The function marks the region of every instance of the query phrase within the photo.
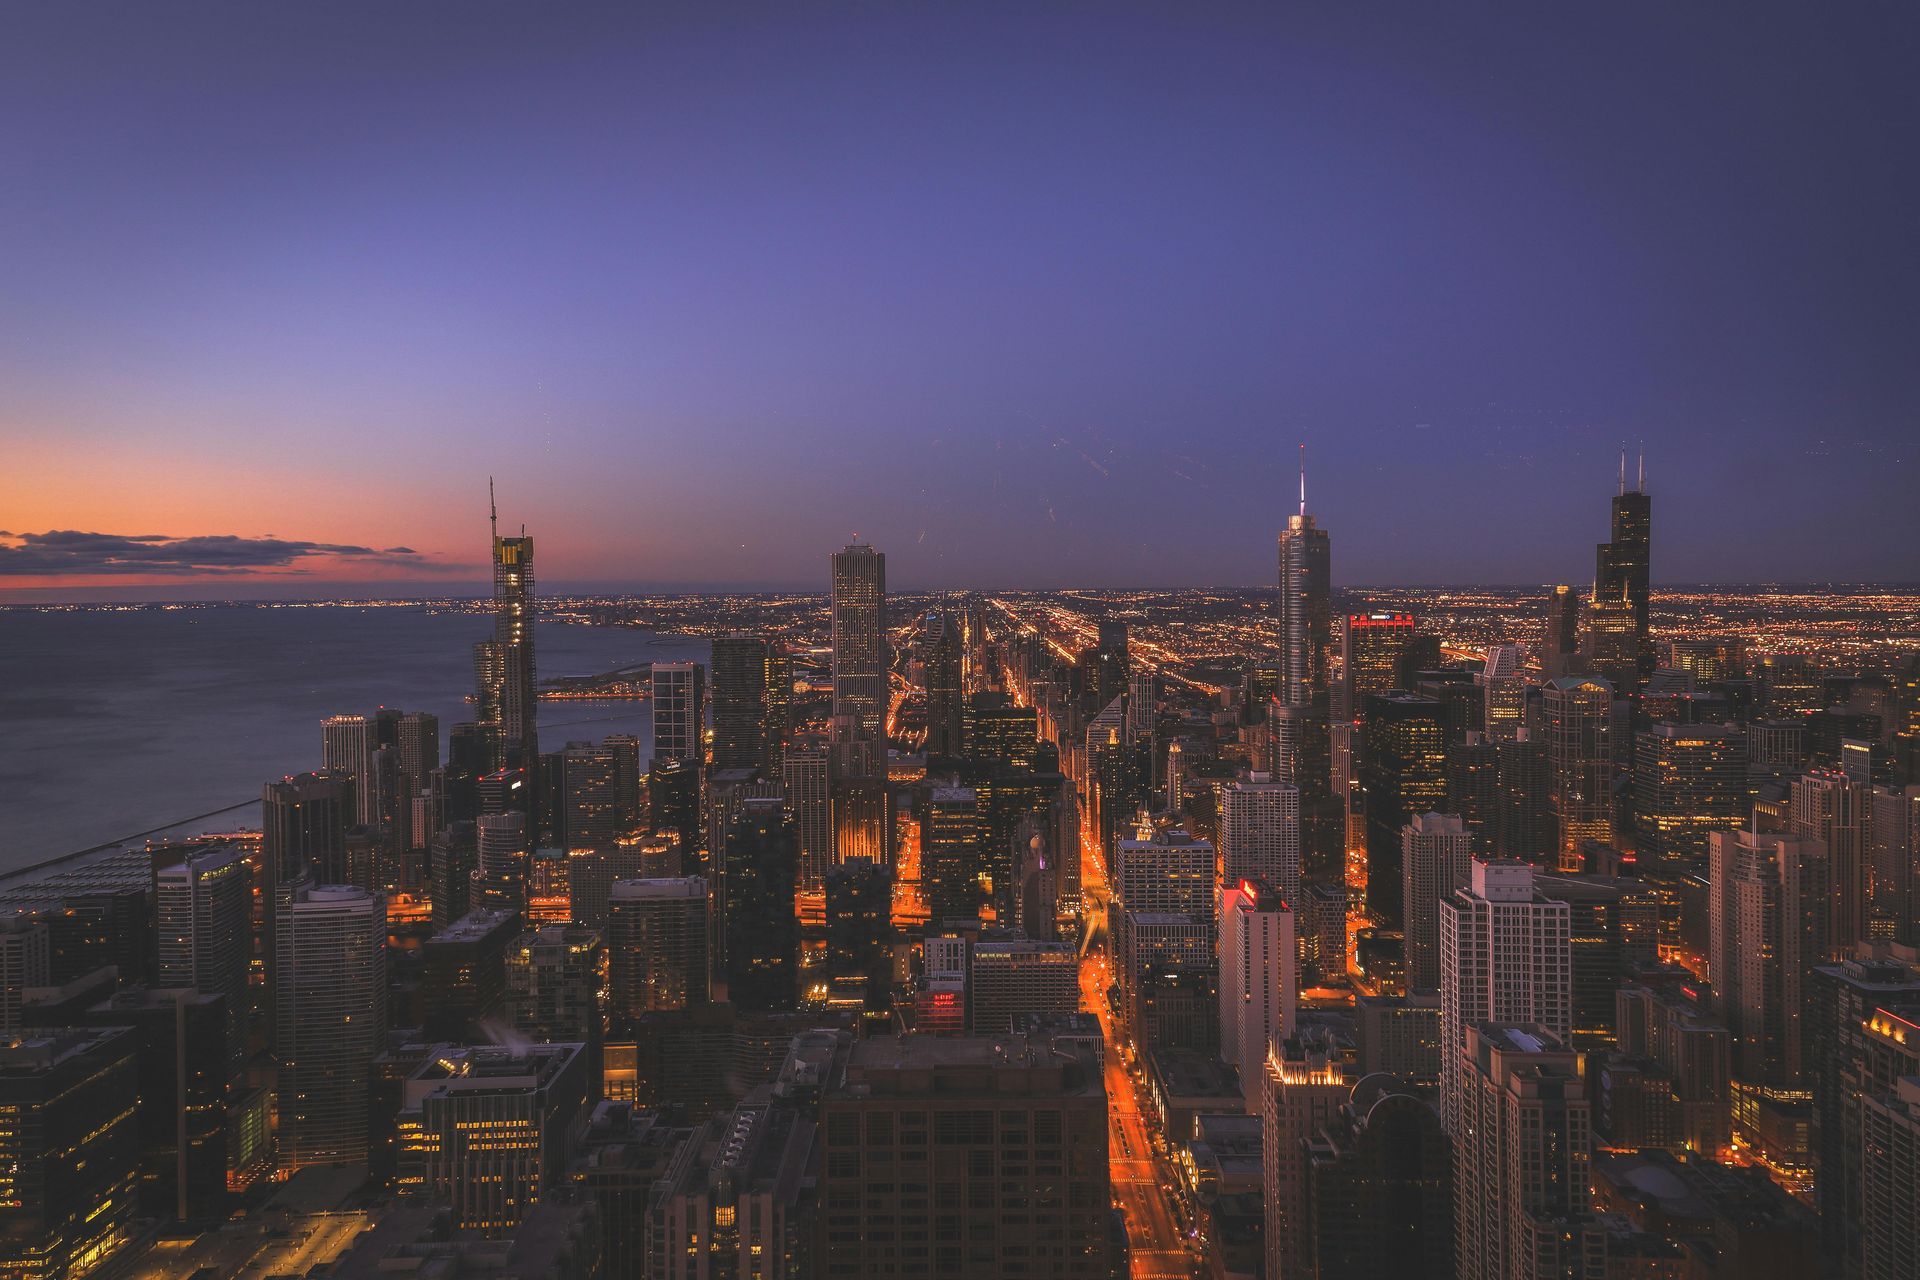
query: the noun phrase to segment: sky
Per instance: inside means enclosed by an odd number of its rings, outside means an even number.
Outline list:
[[[887,551],[899,587],[1254,585],[1268,581],[1305,443],[1310,508],[1331,532],[1336,583],[1535,583],[1588,579],[1624,441],[1646,452],[1657,581],[1916,581],[1920,565],[1920,9],[1910,5],[577,5],[570,3],[7,5],[0,23],[0,600],[381,592],[481,581],[491,474],[504,528],[534,533],[543,584],[825,586],[828,553],[857,535]]]

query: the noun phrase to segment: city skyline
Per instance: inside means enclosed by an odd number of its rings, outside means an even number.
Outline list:
[[[1702,15],[1550,14],[1519,22],[1407,8],[1375,14],[1214,9],[1204,22],[1146,10],[798,15],[749,22],[686,12],[463,15],[456,42],[425,7],[200,22],[126,9],[85,24],[50,10],[11,17],[0,131],[39,179],[0,213],[0,231],[27,245],[0,328],[0,425],[13,444],[1,491],[0,596],[129,583],[128,558],[181,585],[192,563],[238,570],[199,581],[305,591],[305,582],[404,583],[477,576],[464,532],[487,474],[512,472],[509,507],[542,535],[554,583],[793,586],[816,581],[816,554],[858,536],[892,552],[902,588],[1264,582],[1262,544],[1290,505],[1294,445],[1308,443],[1315,511],[1343,535],[1337,582],[1575,581],[1594,540],[1564,499],[1606,485],[1621,442],[1648,449],[1650,490],[1667,498],[1658,581],[1906,581],[1916,574],[1914,292],[1920,273],[1904,233],[1916,176],[1895,157],[1919,115],[1900,51],[1913,47],[1912,14],[1754,14],[1735,31]],[[21,551],[20,534],[93,534]],[[1130,516],[1150,503],[1178,516],[1146,525]]]

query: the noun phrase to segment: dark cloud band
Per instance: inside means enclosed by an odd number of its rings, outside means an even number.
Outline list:
[[[331,544],[271,537],[118,535],[58,529],[44,533],[0,534],[12,542],[0,542],[0,578],[79,575],[220,575],[292,567],[311,557],[342,557],[360,561],[407,565],[421,564],[420,553],[406,547],[382,549],[346,544]]]

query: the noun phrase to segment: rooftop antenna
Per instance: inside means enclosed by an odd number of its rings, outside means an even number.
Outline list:
[[[490,526],[492,535],[497,541],[497,506],[494,491],[494,478],[489,476]]]
[[[1302,441],[1299,446],[1300,474],[1299,491],[1299,515],[1304,518],[1307,514],[1305,469],[1304,456],[1305,445]]]
[[[1640,493],[1645,493],[1645,468],[1644,445],[1642,442],[1639,453],[1638,462],[1638,477],[1636,489]]]
[[[1619,493],[1623,496],[1626,492],[1626,466],[1627,450],[1624,442],[1620,449],[1619,472]]]

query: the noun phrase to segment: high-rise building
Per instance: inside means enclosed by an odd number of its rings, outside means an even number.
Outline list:
[[[825,881],[825,914],[828,975],[833,978],[864,978],[869,1007],[884,1006],[890,994],[892,971],[892,877],[887,869],[863,857],[846,860],[828,874]]]
[[[959,617],[931,611],[922,622],[921,649],[925,683],[927,728],[926,751],[929,756],[958,756],[964,752],[963,729],[964,722],[963,639]]]
[[[1631,684],[1616,681],[1616,686],[1635,694],[1656,668],[1657,654],[1650,635],[1650,545],[1651,499],[1644,489],[1644,454],[1641,458],[1639,479],[1632,491],[1626,488],[1625,455],[1622,451],[1620,491],[1612,501],[1611,541],[1597,546],[1594,601],[1624,601],[1629,607],[1633,640],[1631,651],[1638,676]]]
[[[1567,1048],[1549,1027],[1507,1020],[1484,1020],[1469,1029],[1456,1103],[1460,1118],[1451,1132],[1454,1141],[1455,1275],[1459,1280],[1526,1280],[1533,1277],[1562,1276],[1596,1280],[1606,1275],[1605,1234],[1588,1215],[1591,1175],[1591,1111],[1579,1054]]]
[[[1600,1092],[1595,1101],[1595,1126],[1615,1148],[1662,1147],[1711,1155],[1731,1144],[1731,1034],[1724,1023],[1708,1011],[1704,987],[1683,971],[1621,986],[1615,994],[1614,1026],[1618,1051],[1605,1056],[1599,1072]]]
[[[1402,1280],[1445,1273],[1442,1265],[1452,1255],[1452,1152],[1434,1107],[1407,1084],[1391,1078],[1372,1077],[1356,1084],[1348,1098],[1310,1141],[1305,1168],[1312,1252],[1308,1274],[1319,1280]]]
[[[769,686],[770,645],[765,635],[734,633],[712,640],[712,686],[713,764],[715,769],[766,768],[770,759],[769,736]]]
[[[1216,857],[1213,843],[1195,837],[1180,828],[1168,828],[1149,837],[1121,840],[1116,850],[1111,884],[1114,894],[1127,910],[1137,912],[1177,912],[1207,919],[1214,915]]]
[[[1572,673],[1579,657],[1580,594],[1573,586],[1564,584],[1553,587],[1548,597],[1547,616],[1540,656],[1543,673],[1549,680]]]
[[[597,1073],[603,1030],[602,998],[606,949],[599,931],[576,924],[550,924],[523,933],[507,951],[505,968],[507,1016],[515,1031],[537,1042],[579,1042],[587,1045],[593,1072]]]
[[[977,789],[969,787],[936,787],[929,793],[925,807],[920,846],[922,888],[934,923],[978,917],[986,900],[985,886],[986,862]]]
[[[37,1280],[85,1275],[113,1258],[128,1241],[137,1205],[140,1141],[136,1118],[140,1086],[137,1064],[139,1034],[129,1026],[38,1030],[0,1043],[0,1148],[5,1150],[6,1195],[0,1198],[0,1274]]]
[[[1300,794],[1297,786],[1268,780],[1266,775],[1256,774],[1250,780],[1232,782],[1219,787],[1217,794],[1217,821],[1222,883],[1231,885],[1243,880],[1257,880],[1271,886],[1289,903],[1297,901],[1301,888]]]
[[[569,849],[608,849],[618,837],[626,832],[621,794],[620,761],[614,750],[585,741],[568,742],[560,757],[560,810],[556,823],[562,846]]]
[[[976,1035],[1001,1035],[1023,1029],[1030,1014],[1065,1015],[1079,1009],[1079,963],[1076,949],[1068,944],[1028,939],[997,938],[980,940],[970,949],[968,986],[972,1032]]]
[[[354,785],[346,775],[323,772],[297,775],[265,785],[262,802],[262,891],[270,897],[287,889],[294,881],[311,876],[323,883],[341,883],[346,877],[346,831],[355,824]]]
[[[818,890],[824,883],[824,878],[835,862],[835,828],[833,818],[833,774],[829,748],[819,745],[789,745],[783,750],[782,779],[788,809],[793,819],[799,844],[799,883],[803,889]]]
[[[722,879],[724,956],[729,999],[736,1008],[749,1011],[789,1010],[797,1006],[800,939],[795,906],[798,844],[794,821],[779,798],[750,798],[743,801],[727,840]]]
[[[243,847],[216,845],[155,872],[155,900],[157,947],[157,982],[161,988],[186,988],[226,999],[222,1012],[227,1022],[227,1079],[236,1078],[245,1057],[250,1006],[249,973],[253,948],[253,908],[252,873]]]
[[[1612,793],[1614,686],[1603,678],[1568,676],[1548,682],[1543,692],[1542,712],[1548,755],[1549,793],[1557,826],[1559,866],[1570,871],[1579,869],[1579,850],[1588,839],[1611,843],[1616,839]]]
[[[1572,981],[1568,905],[1547,899],[1535,886],[1533,868],[1521,863],[1474,861],[1470,888],[1454,891],[1440,907],[1441,1073],[1442,1115],[1450,1134],[1459,1134],[1458,1108],[1475,1051],[1475,1028],[1486,1022],[1537,1022],[1559,1040],[1568,1035],[1572,1020]]]
[[[1867,936],[1868,890],[1867,834],[1864,823],[1870,786],[1835,770],[1818,768],[1791,784],[1788,828],[1796,835],[1822,843],[1826,851],[1828,901],[1826,948],[1836,953],[1846,953]]]
[[[656,663],[651,668],[654,758],[686,761],[697,767],[704,762],[705,669],[697,662]]]
[[[426,787],[431,776],[441,765],[439,719],[428,711],[399,714],[395,721],[395,746],[398,756],[399,769],[407,794],[416,793]],[[421,843],[429,833],[420,833]]]
[[[533,563],[534,543],[530,536],[502,537],[497,532],[497,515],[493,526],[492,557],[495,625],[493,638],[476,645],[476,720],[497,728],[500,754],[495,764],[522,768],[530,773],[536,769],[539,756],[537,736],[538,709],[534,633],[537,610]]]
[[[1500,859],[1524,861],[1538,865],[1550,865],[1558,861],[1557,823],[1552,799],[1550,754],[1546,742],[1525,737],[1496,746],[1496,819],[1495,852]]]
[[[1402,920],[1402,873],[1400,864],[1403,829],[1414,815],[1437,811],[1447,803],[1447,730],[1442,703],[1395,690],[1368,696],[1364,709],[1364,741],[1361,772],[1367,815],[1367,906],[1376,917],[1394,926]]]
[[[274,1047],[278,1070],[278,1142],[281,1169],[295,1171],[308,1166],[365,1162],[368,1157],[368,1097],[373,1059],[385,1048],[387,1000],[385,908],[379,896],[354,887],[301,885],[277,908]]]
[[[326,772],[351,779],[354,785],[354,822],[361,824],[372,824],[379,821],[376,806],[378,797],[372,776],[372,756],[376,745],[373,727],[364,715],[334,715],[322,721],[322,767]]]
[[[1300,1036],[1271,1046],[1259,1066],[1259,1114],[1262,1119],[1263,1240],[1266,1276],[1309,1275],[1314,1247],[1307,1171],[1311,1143],[1350,1097],[1353,1083],[1341,1065],[1338,1047],[1317,1027],[1317,1034]]]
[[[1401,875],[1406,984],[1409,991],[1436,991],[1440,984],[1439,917],[1441,902],[1458,890],[1470,887],[1472,858],[1471,837],[1463,820],[1456,816],[1429,812],[1415,815],[1402,830]]]
[[[1634,819],[1639,857],[1643,871],[1680,873],[1705,868],[1708,833],[1738,827],[1747,809],[1746,734],[1737,726],[1708,724],[1685,725],[1662,721],[1641,731],[1634,757]]]
[[[474,875],[475,905],[486,910],[524,913],[528,905],[528,877],[529,845],[524,814],[518,812],[485,813],[477,820],[477,855]]]
[[[1512,741],[1525,724],[1526,685],[1521,673],[1521,651],[1518,645],[1504,644],[1488,647],[1477,682],[1483,699],[1482,717],[1487,737],[1495,742]]]
[[[577,1042],[507,1046],[449,1047],[429,1055],[404,1083],[399,1121],[401,1186],[449,1207],[453,1226],[491,1237],[505,1236],[524,1221],[548,1192],[566,1181],[574,1137],[583,1123],[592,1086],[585,1046]]]
[[[1303,871],[1311,878],[1337,877],[1343,858],[1343,812],[1332,793],[1327,653],[1331,640],[1330,539],[1307,512],[1303,466],[1299,510],[1279,533],[1277,615],[1281,646],[1281,686],[1269,712],[1275,775],[1301,789]]]
[[[709,1001],[711,984],[710,940],[712,935],[708,881],[702,876],[624,880],[612,886],[607,933],[609,1008],[618,1022],[629,1028],[645,1013],[683,1009]]]
[[[1899,788],[1873,787],[1866,798],[1867,863],[1871,871],[1869,933],[1875,936],[1885,936],[1908,946],[1920,941],[1920,783]]]
[[[1858,1221],[1862,1280],[1904,1280],[1912,1275],[1916,1241],[1920,1241],[1920,1145],[1920,1077],[1901,1078],[1890,1095],[1862,1098],[1862,1203],[1868,1208]]]
[[[1102,1073],[1091,1056],[1064,1056],[1043,1037],[878,1037],[853,1044],[842,1081],[828,1088],[820,1103],[822,1252],[817,1262],[820,1275],[896,1280],[933,1273],[985,1277],[1054,1276],[1104,1280],[1110,1273],[1108,1229],[1111,1195],[1107,1142],[1109,1125]],[[943,1200],[922,1193],[897,1171],[917,1166],[925,1156],[931,1169],[995,1170],[993,1177],[964,1174],[969,1192]]]
[[[833,654],[833,713],[856,715],[866,736],[878,742],[885,742],[890,704],[889,674],[890,668],[885,617],[885,555],[864,544],[851,544],[832,556],[831,622]]]
[[[1342,691],[1341,705],[1334,710],[1337,717],[1358,721],[1364,716],[1367,699],[1400,686],[1396,676],[1402,652],[1417,630],[1413,614],[1387,611],[1345,615],[1341,625]]]
[[[482,1038],[488,1027],[501,1021],[504,1013],[506,955],[521,931],[521,919],[515,912],[476,910],[428,938],[420,947],[420,989],[425,1035],[436,1041],[460,1042]]]
[[[1219,928],[1219,971],[1221,1058],[1239,1070],[1250,1114],[1258,1114],[1261,1072],[1269,1047],[1293,1036],[1299,984],[1293,908],[1270,883],[1248,879],[1221,887]]]
[[[1615,1040],[1615,993],[1627,980],[1657,965],[1663,890],[1643,879],[1605,874],[1535,873],[1534,886],[1542,896],[1567,906],[1573,1018],[1564,1039],[1574,1048],[1584,1050],[1607,1047]]]
[[[1805,979],[1812,966],[1826,957],[1828,875],[1826,850],[1818,841],[1802,836],[1740,829],[1710,833],[1710,976],[1721,1013],[1733,1035],[1734,1075],[1745,1084],[1778,1090],[1801,1088],[1804,1068]]]

